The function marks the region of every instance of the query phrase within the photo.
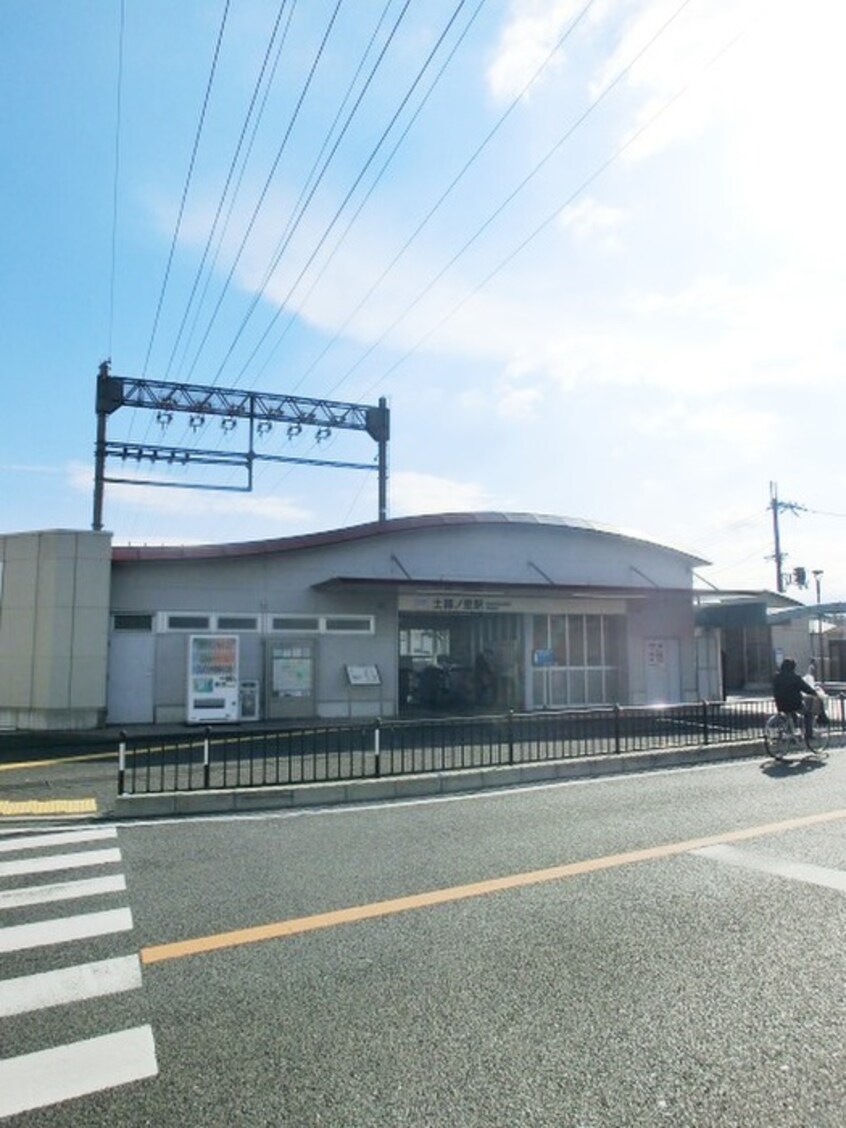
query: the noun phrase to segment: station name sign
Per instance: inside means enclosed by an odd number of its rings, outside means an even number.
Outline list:
[[[398,597],[398,607],[401,612],[435,613],[459,615],[464,614],[530,613],[547,614],[624,614],[627,607],[623,599],[563,596],[558,594],[545,597],[494,592],[440,589],[422,592],[401,592]]]
[[[504,595],[478,592],[472,593],[456,591],[438,591],[416,594],[401,594],[399,598],[399,609],[403,611],[430,611],[456,614],[465,613],[500,613],[521,610],[520,601]]]

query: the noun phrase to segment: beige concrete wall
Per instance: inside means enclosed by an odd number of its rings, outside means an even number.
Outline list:
[[[111,556],[111,535],[106,533],[57,530],[7,535],[0,538],[0,727],[29,729],[88,728],[102,724],[105,712]]]

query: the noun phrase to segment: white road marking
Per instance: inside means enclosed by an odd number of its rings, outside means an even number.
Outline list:
[[[0,862],[0,878],[5,877],[58,871],[64,869],[78,868],[115,863],[122,861],[119,848],[112,849],[95,850],[44,857],[34,857],[5,862]]]
[[[92,998],[120,993],[140,988],[142,983],[140,961],[136,954],[82,964],[0,981],[0,1018]]]
[[[692,851],[693,854],[740,868],[766,873],[771,875],[829,888],[846,893],[846,871],[828,868],[808,863],[796,862],[781,858],[775,858],[727,845],[716,845]]]
[[[126,891],[126,879],[121,873],[102,877],[81,879],[57,883],[22,887],[0,892],[0,911],[25,906]]]
[[[0,928],[0,952],[10,952],[68,942],[74,940],[129,930],[133,928],[132,916],[129,908],[123,908]]]
[[[96,828],[75,831],[67,831],[45,834],[38,834],[22,837],[0,840],[0,852],[8,852],[35,849],[50,848],[62,845],[116,838],[117,834],[116,827]]]
[[[126,1030],[0,1061],[0,1118],[154,1076],[158,1073],[153,1035],[149,1024]]]

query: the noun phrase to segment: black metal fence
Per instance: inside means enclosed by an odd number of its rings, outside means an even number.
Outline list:
[[[634,752],[760,740],[764,721],[774,708],[772,700],[759,699],[653,707],[612,706],[498,715],[404,720],[397,719],[330,724],[306,724],[271,730],[257,728],[228,730],[206,728],[157,740],[120,734],[118,794],[134,794],[294,785],[321,782],[335,782],[579,758]],[[829,713],[834,730],[844,732],[844,698],[831,701]]]

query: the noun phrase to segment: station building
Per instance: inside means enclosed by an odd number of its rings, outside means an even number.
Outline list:
[[[340,719],[469,710],[539,709],[610,703],[633,704],[692,701],[719,692],[719,648],[712,636],[694,627],[693,570],[705,562],[694,555],[581,520],[538,515],[482,512],[406,517],[283,539],[196,546],[112,546],[109,533],[60,530],[0,536],[0,726],[34,729],[316,718]]]

